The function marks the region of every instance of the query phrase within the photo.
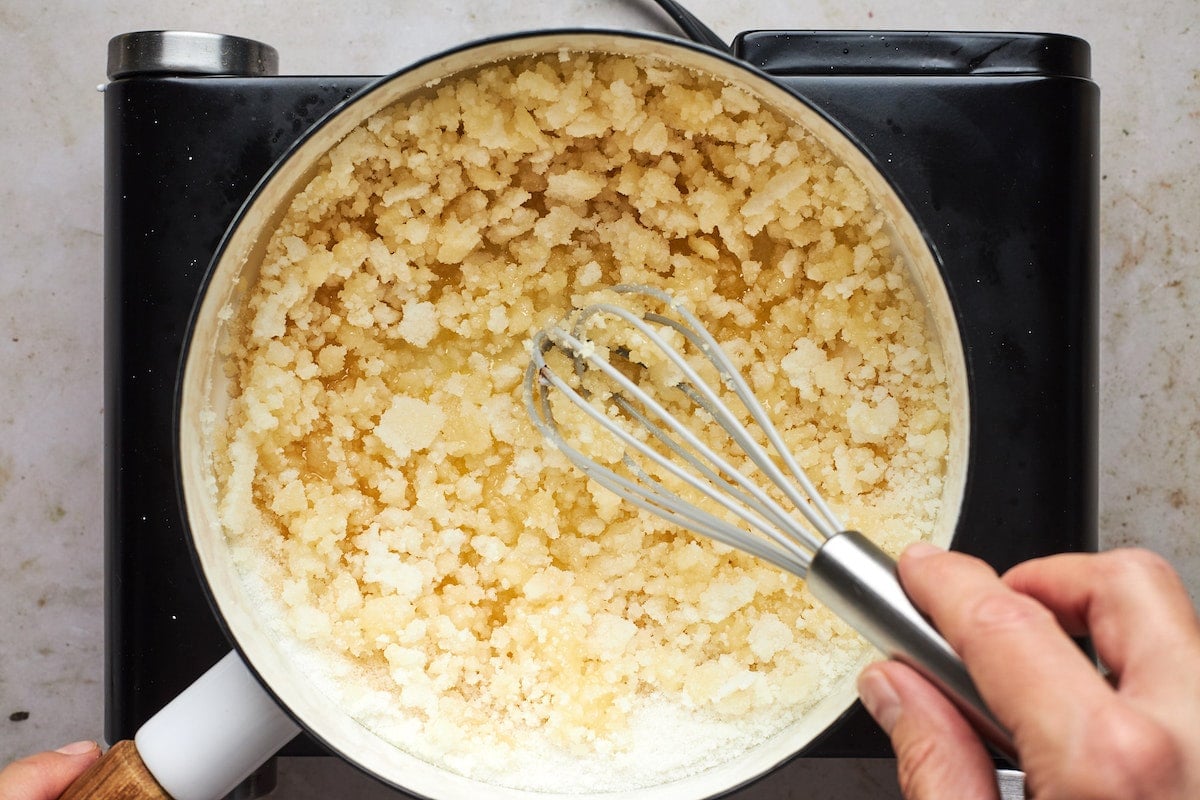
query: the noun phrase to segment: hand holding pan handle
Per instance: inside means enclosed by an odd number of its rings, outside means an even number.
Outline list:
[[[231,652],[141,727],[133,740],[118,742],[62,795],[60,800],[219,800],[230,792],[301,730],[262,688],[236,652]]]

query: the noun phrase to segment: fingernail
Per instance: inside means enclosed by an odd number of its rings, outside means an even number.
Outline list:
[[[944,551],[933,545],[923,541],[918,541],[909,545],[904,552],[905,556],[910,559],[922,559]]]
[[[58,748],[55,752],[66,755],[83,755],[99,748],[97,742],[90,740],[78,741]]]
[[[898,719],[901,709],[899,698],[888,678],[877,669],[869,667],[860,674],[857,683],[857,687],[861,700],[868,711],[884,731],[890,735]]]

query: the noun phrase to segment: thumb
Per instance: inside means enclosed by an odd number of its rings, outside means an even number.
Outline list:
[[[13,762],[0,771],[0,800],[56,800],[100,755],[100,748],[94,741],[84,741],[65,746],[56,751],[39,753]]]
[[[903,795],[909,800],[999,800],[995,769],[986,749],[967,721],[940,691],[910,668],[898,662],[890,661],[868,665],[857,680],[859,693],[865,707],[889,736],[898,761],[898,778]]]

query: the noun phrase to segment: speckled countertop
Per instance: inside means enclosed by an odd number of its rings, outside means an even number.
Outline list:
[[[455,44],[489,34],[571,24],[672,30],[660,13],[643,0],[497,0],[488,4],[442,0],[284,4],[239,0],[163,3],[146,0],[9,0],[0,6],[0,67],[8,76],[0,125],[0,223],[5,247],[0,270],[0,711],[0,760],[102,733],[102,270],[102,84],[107,38],[125,31],[160,28],[218,31],[258,38],[280,49],[283,73],[378,74]],[[1094,77],[1102,88],[1100,486],[1101,546],[1140,545],[1159,551],[1177,566],[1195,597],[1200,597],[1200,305],[1200,180],[1195,169],[1200,149],[1200,7],[1194,0],[1065,2],[961,0],[840,2],[825,0],[692,0],[688,7],[725,38],[753,28],[1040,30],[1076,34],[1092,42]],[[890,762],[815,762],[802,768],[803,784],[766,781],[744,797],[896,798]],[[291,760],[281,768],[279,797],[396,797],[337,761]]]

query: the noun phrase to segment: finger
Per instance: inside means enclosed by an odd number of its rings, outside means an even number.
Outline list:
[[[968,798],[983,800],[995,800],[998,796],[994,767],[982,743],[962,716],[940,691],[907,666],[895,661],[869,665],[859,677],[859,692],[867,709],[890,737],[897,757],[898,780],[907,800],[934,800]]]
[[[80,742],[62,747],[58,751],[39,753],[13,762],[0,771],[0,800],[56,800],[100,755],[100,749],[95,742]]]
[[[1178,665],[1196,659],[1200,653],[1200,623],[1184,585],[1172,567],[1159,556],[1144,550],[1126,549],[1097,554],[1065,554],[1026,562],[1011,569],[1002,579],[1010,587],[1038,600],[1055,614],[1063,627],[1073,635],[1090,635],[1100,658],[1120,679],[1132,675],[1148,689],[1179,688]],[[1140,688],[1123,681],[1124,689]]]
[[[1017,593],[1002,583],[990,567],[978,559],[928,546],[912,545],[904,552],[899,563],[900,578],[912,601],[926,613],[964,661],[979,690],[995,715],[1011,732],[1024,763],[1032,753],[1048,761],[1068,755],[1069,743],[1087,734],[1089,717],[1096,708],[1114,701],[1113,691],[1059,625],[1053,614],[1031,597]]]

